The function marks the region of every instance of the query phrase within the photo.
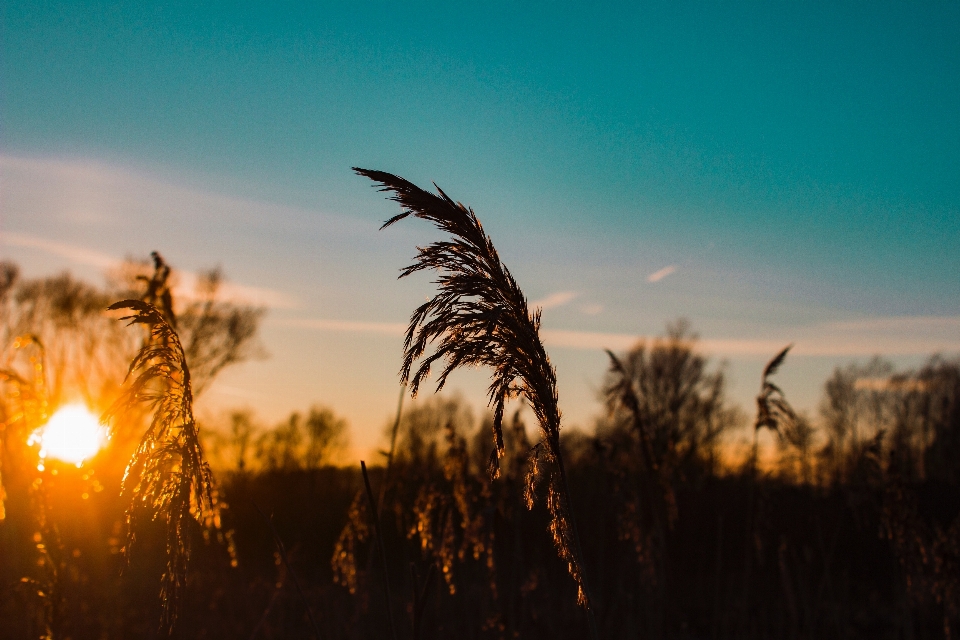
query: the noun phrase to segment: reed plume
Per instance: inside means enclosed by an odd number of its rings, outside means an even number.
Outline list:
[[[768,362],[762,373],[760,392],[757,397],[757,417],[754,425],[753,438],[748,467],[750,481],[748,487],[746,536],[744,552],[744,587],[741,624],[746,628],[750,617],[751,584],[754,550],[756,545],[755,534],[755,512],[754,495],[757,482],[757,472],[759,449],[759,433],[762,428],[767,428],[782,435],[781,427],[791,423],[796,420],[796,415],[779,386],[768,379],[777,372],[793,345],[789,344]]]
[[[177,320],[173,307],[173,298],[169,281],[173,270],[156,250],[150,253],[154,264],[154,271],[152,275],[139,274],[135,276],[135,281],[144,283],[145,289],[141,296],[141,300],[156,307],[171,327],[175,330],[177,329]]]
[[[129,299],[110,305],[109,310],[129,309],[133,313],[121,319],[146,326],[150,337],[131,362],[125,383],[125,391],[104,415],[102,421],[115,423],[141,406],[153,411],[153,416],[124,474],[121,492],[131,500],[126,515],[128,533],[125,554],[128,559],[145,514],[149,520],[164,519],[166,526],[166,545],[167,563],[161,579],[161,626],[172,633],[185,590],[192,533],[201,529],[205,537],[212,535],[223,541],[220,525],[220,504],[210,468],[202,452],[194,413],[190,373],[178,335],[159,309],[148,302]]]
[[[791,343],[770,360],[763,371],[761,389],[757,397],[758,410],[755,425],[755,432],[764,427],[778,432],[781,426],[796,419],[796,414],[786,399],[781,388],[769,380],[770,376],[774,375],[782,364],[793,345]]]
[[[452,236],[450,241],[435,242],[419,249],[414,263],[401,270],[401,278],[423,270],[437,270],[439,293],[414,311],[406,332],[401,375],[414,396],[435,362],[444,361],[436,389],[441,390],[451,372],[463,366],[487,366],[493,370],[487,398],[493,410],[493,449],[488,463],[492,477],[498,476],[504,445],[502,427],[505,404],[510,398],[524,397],[540,423],[542,439],[533,449],[526,493],[531,498],[540,475],[545,472],[548,491],[547,504],[551,517],[550,529],[558,554],[565,562],[578,587],[578,602],[588,610],[594,634],[592,607],[583,575],[582,560],[560,447],[561,414],[558,405],[555,371],[539,338],[540,310],[530,311],[522,291],[502,261],[472,209],[452,200],[438,187],[436,196],[401,178],[386,172],[354,168],[355,172],[370,179],[394,194],[390,199],[399,203],[404,211],[383,223],[383,229],[411,215],[427,220]],[[426,354],[430,345],[436,345],[432,353]]]

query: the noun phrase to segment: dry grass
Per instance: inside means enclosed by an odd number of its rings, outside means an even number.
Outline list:
[[[142,518],[165,521],[167,563],[161,580],[162,626],[170,633],[175,625],[186,585],[187,569],[193,535],[198,529],[207,537],[223,538],[220,522],[220,504],[210,468],[204,457],[194,416],[190,371],[178,335],[157,307],[141,300],[124,300],[109,306],[110,310],[129,309],[132,313],[122,319],[147,327],[149,338],[130,364],[127,384],[122,395],[103,416],[103,422],[116,422],[136,413],[141,406],[153,412],[152,419],[128,465],[121,492],[131,500],[126,515],[128,534],[125,552],[128,556],[137,538]]]
[[[786,423],[796,419],[796,414],[786,399],[781,388],[770,381],[770,377],[776,373],[782,364],[793,344],[787,346],[769,361],[765,367],[762,376],[760,392],[757,397],[757,417],[755,423],[755,430],[766,428],[777,431]]]
[[[0,265],[0,308],[12,319],[3,337],[14,345],[0,373],[0,508],[0,525],[0,637],[114,637],[149,634],[153,616],[127,603],[156,604],[155,576],[161,575],[162,630],[200,637],[315,635],[364,638],[382,632],[369,598],[378,554],[396,637],[475,637],[582,637],[583,613],[572,607],[574,580],[596,630],[570,498],[573,488],[602,606],[604,637],[855,637],[872,620],[871,637],[953,637],[960,622],[960,464],[960,362],[933,358],[919,371],[897,373],[880,361],[836,371],[827,385],[820,424],[794,411],[775,378],[791,348],[785,347],[763,368],[749,468],[717,468],[714,444],[731,419],[723,402],[723,371],[710,375],[678,325],[667,338],[614,356],[603,386],[608,414],[594,437],[565,433],[563,458],[555,372],[539,338],[540,321],[472,211],[441,192],[430,194],[389,173],[357,170],[382,185],[404,209],[384,227],[411,215],[430,221],[452,237],[423,248],[400,276],[436,270],[440,291],[413,313],[404,344],[402,375],[414,394],[438,364],[438,389],[459,366],[490,366],[490,439],[472,437],[472,418],[454,403],[435,402],[423,417],[416,406],[392,425],[386,470],[320,468],[343,425],[330,413],[293,414],[260,467],[250,471],[241,464],[252,432],[236,428],[238,471],[224,485],[239,507],[229,514],[245,545],[243,574],[228,567],[220,546],[205,555],[201,539],[226,541],[219,521],[222,508],[203,449],[193,406],[199,378],[211,380],[221,368],[247,356],[257,310],[238,315],[215,303],[216,279],[205,302],[173,310],[168,265],[155,253],[152,274],[138,279],[145,289],[112,306],[146,333],[130,367],[122,395],[104,417],[139,438],[123,481],[124,504],[76,498],[81,470],[44,465],[30,439],[56,405],[58,381],[57,362],[67,362],[83,375],[102,350],[110,367],[119,368],[119,341],[97,342],[58,358],[60,331],[103,336],[106,323],[77,325],[103,294],[64,277],[28,285],[17,314],[1,305],[13,271]],[[105,586],[119,544],[87,534],[118,531],[124,506],[129,530],[125,552],[144,551],[163,530],[166,567],[130,565],[114,592]],[[540,442],[530,444],[518,416],[503,434],[505,404],[518,397],[530,404],[540,427]],[[757,472],[757,435],[763,427],[777,432],[780,444],[779,474]],[[242,520],[254,497],[269,508],[269,538],[260,518]],[[82,536],[70,533],[82,513],[102,518]],[[19,321],[38,323],[40,336],[9,337]],[[335,546],[332,576],[348,589],[329,585],[330,575],[316,569]],[[289,579],[301,598],[295,603],[281,593]],[[548,509],[527,512],[542,492]],[[563,567],[543,537],[548,527]],[[306,428],[312,446],[300,447],[300,427]],[[265,564],[275,543],[277,566]],[[143,597],[125,592],[143,583]],[[190,598],[184,598],[190,561]]]
[[[492,242],[472,210],[448,197],[440,188],[434,195],[393,174],[356,168],[356,172],[380,184],[404,210],[384,223],[383,229],[409,216],[425,219],[452,236],[449,241],[435,242],[419,249],[414,263],[402,270],[400,278],[425,270],[438,271],[439,293],[413,312],[405,337],[402,378],[415,394],[435,363],[444,362],[436,385],[439,391],[453,371],[464,366],[483,366],[493,369],[487,397],[493,412],[493,448],[489,464],[491,474],[497,477],[504,446],[502,427],[505,405],[510,398],[524,397],[533,411],[541,430],[541,441],[532,448],[526,493],[532,506],[536,483],[543,477],[547,486],[547,506],[551,515],[550,528],[556,548],[578,586],[578,601],[590,611],[591,604],[584,576],[582,558],[560,446],[561,413],[559,409],[555,373],[539,336],[540,310],[529,311],[526,297],[500,258]]]
[[[0,523],[6,515],[7,484],[19,485],[13,492],[26,493],[29,514],[25,523],[32,532],[31,556],[28,562],[34,566],[30,573],[20,578],[16,590],[29,601],[37,603],[34,628],[40,631],[41,637],[52,638],[59,634],[62,615],[60,575],[63,565],[63,555],[57,528],[48,517],[49,508],[46,483],[47,478],[33,438],[35,431],[47,421],[49,410],[48,386],[46,380],[45,347],[36,335],[26,334],[15,339],[11,348],[15,355],[27,354],[29,374],[20,373],[12,366],[0,370],[0,383],[4,384],[4,391],[9,394],[4,419],[0,425],[0,501]],[[25,445],[17,448],[14,443]]]

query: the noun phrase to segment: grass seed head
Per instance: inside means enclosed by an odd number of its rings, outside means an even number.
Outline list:
[[[167,563],[161,581],[161,625],[169,634],[174,627],[185,589],[192,531],[201,528],[207,537],[214,536],[221,541],[230,542],[219,527],[221,509],[210,468],[204,456],[194,415],[190,372],[179,337],[161,310],[152,304],[139,300],[124,300],[109,306],[110,310],[129,309],[132,313],[122,319],[148,327],[149,338],[131,362],[124,392],[102,418],[103,422],[117,421],[133,413],[138,406],[145,406],[154,414],[124,474],[122,492],[131,499],[127,512],[128,537],[125,552],[127,557],[137,537],[141,517],[165,521]]]
[[[452,237],[420,248],[413,263],[401,270],[400,278],[429,269],[438,272],[438,293],[413,312],[405,335],[402,380],[409,383],[414,395],[435,363],[444,363],[436,385],[440,391],[451,373],[460,367],[485,366],[492,370],[487,399],[493,410],[493,453],[489,464],[492,476],[499,475],[499,459],[505,454],[502,426],[506,401],[523,396],[535,414],[541,430],[543,462],[548,462],[550,527],[557,550],[578,585],[581,604],[587,604],[560,449],[560,422],[555,371],[539,337],[540,310],[530,311],[524,294],[501,259],[472,209],[453,200],[437,186],[437,194],[430,193],[397,176],[385,172],[354,168],[355,172],[378,183],[404,210],[384,223],[383,229],[411,215],[429,221]],[[534,493],[528,480],[527,501],[531,504]],[[540,465],[533,465],[535,476]]]

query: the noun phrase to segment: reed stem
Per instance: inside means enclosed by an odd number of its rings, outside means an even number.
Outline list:
[[[389,621],[393,640],[398,638],[395,624],[393,614],[389,583],[389,579],[385,549],[377,506],[370,483],[365,463],[362,459],[361,461],[361,468],[372,517],[374,522],[375,534],[377,538],[383,573],[384,592]]]

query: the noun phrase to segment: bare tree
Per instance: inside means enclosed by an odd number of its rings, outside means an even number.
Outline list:
[[[647,343],[642,341],[625,354],[618,356],[608,351],[611,364],[603,388],[604,397],[614,428],[627,428],[636,436],[645,467],[658,475],[672,479],[675,474],[691,473],[712,462],[721,434],[731,426],[731,413],[724,399],[725,380],[722,370],[708,372],[707,359],[695,349],[697,336],[691,333],[686,320],[680,320],[668,326],[666,338]]]
[[[113,295],[138,298],[157,307],[180,336],[193,374],[195,396],[199,396],[225,367],[265,355],[258,338],[259,325],[265,313],[265,309],[222,299],[222,287],[225,279],[221,269],[216,268],[200,273],[193,294],[184,300],[179,300],[171,293],[179,274],[167,264],[159,253],[153,252],[151,261],[128,260],[112,275]]]
[[[257,441],[257,455],[263,467],[269,470],[292,470],[318,468],[335,460],[342,454],[348,443],[348,425],[346,420],[335,415],[331,409],[321,406],[313,406],[305,416],[298,412],[291,413],[288,418],[271,430],[261,435]]]
[[[56,276],[36,279],[7,279],[0,283],[6,291],[0,310],[4,345],[11,345],[17,336],[33,334],[45,345],[47,390],[51,405],[56,406],[66,399],[79,396],[95,409],[104,406],[104,399],[115,394],[124,371],[124,362],[136,347],[136,342],[103,313],[112,298],[105,291],[75,278],[67,272]],[[11,264],[2,274],[16,273]]]
[[[891,382],[895,373],[892,364],[878,357],[863,365],[854,363],[842,368],[836,368],[824,387],[824,397],[819,408],[827,441],[820,455],[833,481],[837,482],[847,479],[855,470],[880,431],[889,431],[894,422],[899,395],[897,385]]]
[[[618,493],[624,499],[619,519],[620,537],[631,542],[641,568],[642,578],[654,598],[647,605],[648,630],[655,638],[663,635],[666,582],[669,576],[667,538],[678,516],[675,488],[679,482],[714,468],[716,450],[721,434],[735,423],[737,413],[725,406],[723,370],[708,372],[706,358],[695,350],[696,335],[690,333],[688,322],[681,320],[668,326],[666,338],[638,344],[625,354],[618,356],[609,351],[610,365],[603,388],[608,415],[598,434],[611,445]]]

